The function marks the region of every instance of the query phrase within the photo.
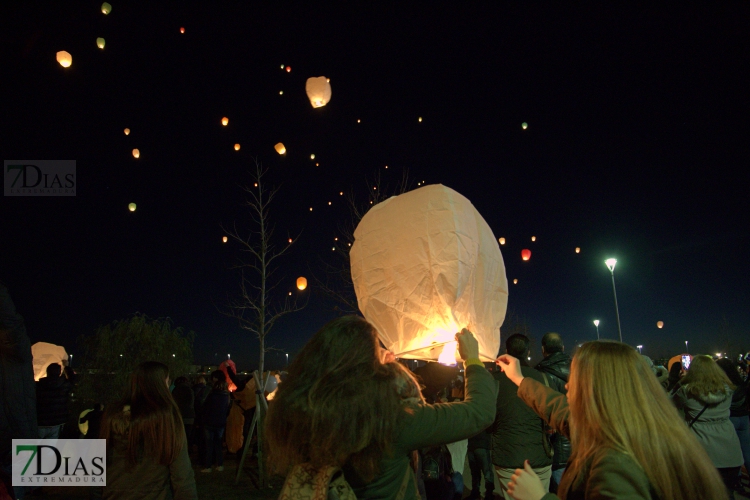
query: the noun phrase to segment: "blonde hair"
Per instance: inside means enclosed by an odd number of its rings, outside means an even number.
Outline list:
[[[685,387],[688,394],[700,397],[711,393],[726,392],[728,388],[734,391],[734,386],[722,368],[708,355],[700,355],[694,357],[686,374],[681,381],[681,385]]]
[[[679,500],[695,498],[697,493],[705,500],[726,500],[726,487],[703,448],[670,401],[651,370],[635,349],[619,342],[596,341],[584,344],[576,353],[571,368],[568,397],[570,412],[570,433],[573,452],[558,490],[564,495],[574,483],[582,480],[591,461],[597,452],[608,449],[626,454],[641,468],[661,500]]]

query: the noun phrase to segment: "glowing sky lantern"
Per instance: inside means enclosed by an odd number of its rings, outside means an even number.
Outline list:
[[[311,154],[310,157],[311,160],[314,160],[315,158],[315,154]]]
[[[306,84],[306,92],[311,104],[315,108],[319,108],[325,106],[330,101],[332,93],[330,82],[325,77],[321,76],[322,77],[312,77],[307,79]]]
[[[227,126],[229,121],[230,120],[226,117],[223,117],[221,121],[221,122],[223,126]]]
[[[535,242],[536,241],[536,237],[534,236],[532,236],[531,239],[532,242]]]
[[[279,142],[281,143],[277,143],[274,147],[276,151],[279,155],[283,155],[286,153],[286,149],[283,143]]]
[[[131,134],[130,133],[130,129],[129,128],[125,128],[124,130],[124,134],[127,135]]]
[[[500,245],[505,245],[506,241],[504,237],[500,237],[498,241],[499,241]]]
[[[111,12],[112,8],[112,7],[108,2],[104,2],[101,6],[101,10],[103,14],[107,15]]]
[[[139,159],[140,155],[139,149],[135,148],[137,149],[133,149],[132,152],[133,157],[137,159],[138,157]]]
[[[527,122],[523,122],[522,125],[521,124],[523,130],[525,130],[529,127],[528,126]]]
[[[292,67],[288,66],[285,68],[287,72],[291,72],[291,68]]]
[[[530,259],[531,255],[531,251],[528,249],[523,249],[521,253],[522,259],[522,260],[527,261]]]
[[[222,239],[223,243],[227,243],[228,242],[228,238],[227,236],[223,236]]]
[[[305,290],[307,287],[307,279],[304,277],[299,277],[296,282],[297,288],[300,290]]]
[[[185,28],[183,27],[180,28],[180,33],[183,34],[185,33]]]
[[[422,117],[419,117],[418,119],[418,123],[419,121],[421,124],[422,120]]]
[[[238,143],[237,142],[234,146],[235,151],[239,151],[240,149],[240,144]]]
[[[133,212],[135,211],[137,207],[135,203],[130,203],[128,206],[129,211]]]
[[[72,55],[66,51],[59,51],[56,55],[57,62],[63,67],[67,68],[71,66],[72,62]]]
[[[105,46],[105,39],[101,37],[100,37],[96,39],[96,43],[98,48],[103,49]]]
[[[580,253],[580,247],[576,247],[575,250],[576,253]]]
[[[47,376],[46,371],[48,366],[55,363],[62,364],[69,359],[68,355],[64,347],[44,342],[38,342],[31,347],[33,361],[34,377],[36,381]]]
[[[480,357],[487,361],[494,360],[500,345],[499,329],[506,314],[508,286],[503,259],[497,241],[490,228],[468,199],[447,187],[434,184],[384,200],[367,212],[356,228],[350,254],[351,273],[360,311],[375,328],[381,341],[397,358],[435,360],[455,362],[455,334],[463,328],[469,328],[477,338]]]
[[[284,64],[281,64],[280,67],[282,70],[285,68]]]
[[[518,283],[518,279],[514,279],[513,282],[515,284],[517,284]]]
[[[663,329],[664,323],[663,321],[662,321],[658,321],[657,324],[657,328],[661,329],[662,327]]]

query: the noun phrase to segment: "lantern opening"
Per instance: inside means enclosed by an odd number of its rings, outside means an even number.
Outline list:
[[[456,352],[458,345],[457,341],[452,341],[445,344],[441,353],[438,358],[438,363],[446,365],[457,365],[457,359]]]

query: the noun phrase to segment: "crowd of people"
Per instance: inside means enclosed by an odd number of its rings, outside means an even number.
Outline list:
[[[631,347],[614,341],[585,342],[571,359],[559,334],[549,332],[541,339],[542,362],[530,367],[530,338],[517,333],[506,338],[503,353],[490,368],[480,360],[477,341],[468,329],[456,334],[463,370],[429,364],[413,371],[383,348],[373,327],[361,317],[349,316],[333,320],[318,331],[293,361],[269,406],[264,428],[269,471],[285,479],[282,498],[428,499],[433,500],[496,498],[521,500],[582,499],[727,499],[741,489],[741,467],[750,463],[750,429],[746,369],[729,359],[695,356],[687,370],[676,363],[668,370],[657,367]],[[172,381],[167,365],[147,360],[133,372],[122,399],[105,407],[99,404],[80,421],[87,424],[86,438],[104,438],[107,443],[107,483],[94,496],[115,499],[198,499],[194,470],[200,474],[224,471],[224,449],[235,453],[246,438],[257,392],[253,379],[241,379],[229,366],[191,381],[183,375]],[[68,395],[77,378],[71,368],[52,363],[43,379],[33,382],[30,342],[5,286],[0,285],[0,347],[3,406],[0,412],[1,498],[23,498],[27,490],[10,487],[11,438],[58,438],[68,420]],[[464,462],[468,461],[472,485],[464,485]],[[194,469],[191,451],[200,465]]]

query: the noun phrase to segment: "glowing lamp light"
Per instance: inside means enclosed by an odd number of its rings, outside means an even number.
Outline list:
[[[126,136],[130,134],[130,130],[129,128],[125,128],[124,131],[124,133]]]
[[[657,328],[662,329],[664,325],[664,322],[662,321],[658,321],[657,324]]]
[[[576,254],[580,253],[580,247],[576,247],[575,249],[575,253],[578,253]]]
[[[228,238],[227,236],[223,236],[222,241],[224,242],[222,243],[226,243],[228,242]]]
[[[532,242],[535,242],[536,241],[536,237],[534,236],[532,236],[531,239]]]
[[[221,122],[223,126],[227,126],[229,121],[227,117],[223,117],[221,121]]]
[[[446,365],[457,365],[457,359],[456,352],[458,345],[457,341],[452,341],[445,344],[441,353],[438,357],[438,363]]]
[[[185,33],[185,28],[183,27],[180,28],[180,33],[183,34]]]
[[[614,270],[617,262],[617,260],[613,258],[612,258],[605,260],[605,263],[608,269],[613,273]]]
[[[66,51],[59,51],[56,55],[57,62],[63,67],[67,68],[71,66],[72,62],[72,55]]]
[[[106,43],[104,38],[100,37],[96,39],[97,48],[104,49]]]
[[[133,157],[137,159],[141,156],[140,155],[139,149],[135,148],[137,149],[133,149],[132,152]]]
[[[135,203],[130,203],[128,206],[129,211],[133,212],[135,211],[137,207]]]
[[[283,155],[286,153],[286,149],[283,143],[279,142],[281,143],[277,143],[274,147],[276,151],[279,155]]]
[[[528,126],[527,122],[523,122],[522,125],[521,124],[523,130],[525,130],[529,127]]]
[[[307,287],[307,279],[304,277],[299,277],[296,282],[297,288],[300,290],[305,290]]]
[[[522,259],[523,261],[527,261],[530,259],[531,255],[531,251],[528,249],[523,249],[521,253]]]
[[[101,10],[104,15],[107,15],[111,12],[112,8],[112,7],[108,2],[104,2],[101,6]]]
[[[239,151],[240,149],[240,144],[238,143],[237,142],[234,146],[235,151]]]
[[[500,237],[502,238],[499,238],[499,241],[500,245],[505,245],[506,241],[504,237]]]
[[[332,93],[330,82],[327,78],[322,76],[320,77],[312,77],[307,79],[306,84],[306,92],[311,104],[315,108],[319,108],[325,106],[330,101]]]
[[[598,327],[600,323],[600,320],[594,320],[593,322],[596,327]]]

